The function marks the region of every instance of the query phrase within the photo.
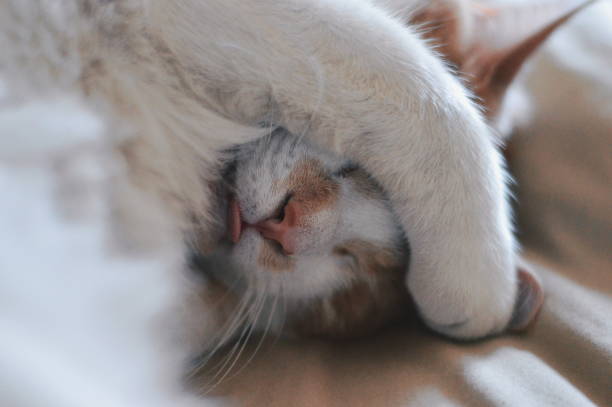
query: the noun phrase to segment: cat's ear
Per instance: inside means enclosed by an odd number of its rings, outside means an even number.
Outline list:
[[[559,27],[579,11],[596,0],[562,0],[544,5],[528,4],[509,6],[483,6],[476,2],[456,0],[434,0],[413,15],[410,21],[422,27],[423,35],[433,43],[437,49],[457,70],[481,101],[489,118],[493,118],[497,113],[506,91],[525,62],[542,43]]]
[[[525,268],[519,266],[518,277],[518,281],[519,285],[517,293],[517,297],[513,313],[508,329],[512,331],[523,331],[527,329],[536,318],[541,308],[544,301],[544,294],[540,284],[537,278]]]

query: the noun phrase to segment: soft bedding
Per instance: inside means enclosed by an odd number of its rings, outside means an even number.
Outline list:
[[[432,334],[416,321],[359,342],[343,343],[268,341],[245,367],[254,349],[248,348],[238,366],[213,393],[227,397],[247,406],[567,406],[612,405],[612,27],[612,3],[604,1],[583,13],[551,39],[535,59],[525,80],[532,97],[534,114],[514,137],[510,146],[511,170],[516,179],[518,228],[526,259],[542,279],[548,297],[536,323],[526,334],[509,335],[474,343],[454,343]]]

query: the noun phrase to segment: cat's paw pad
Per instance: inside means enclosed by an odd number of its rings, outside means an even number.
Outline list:
[[[517,332],[523,331],[529,328],[535,321],[541,310],[544,300],[544,292],[538,279],[534,274],[530,272],[525,268],[519,267],[518,273],[519,285],[517,295],[517,299],[514,306],[513,313],[508,326],[509,330]]]

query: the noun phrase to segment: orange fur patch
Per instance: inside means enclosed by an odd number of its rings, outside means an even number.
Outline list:
[[[326,208],[331,207],[337,200],[339,196],[339,184],[331,178],[327,174],[319,161],[312,159],[306,159],[297,164],[287,180],[287,187],[292,193],[292,199],[301,203],[305,215],[301,222],[307,222],[308,216]]]
[[[373,283],[363,281],[355,283],[349,288],[338,292],[330,298],[323,299],[311,306],[308,314],[290,327],[300,335],[339,338],[352,338],[367,335],[390,323],[399,321],[401,317],[407,315],[411,312],[409,295],[403,283],[403,279],[401,275],[388,276]]]
[[[460,23],[461,14],[459,11],[459,4],[444,2],[438,4],[434,3],[429,5],[414,15],[411,19],[411,23],[419,25],[422,29],[423,37],[431,41],[437,52],[441,53],[446,59],[460,67],[460,62],[464,56]]]

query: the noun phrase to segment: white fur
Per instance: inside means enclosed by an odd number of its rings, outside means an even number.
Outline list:
[[[346,241],[353,239],[365,240],[382,247],[393,247],[397,246],[398,238],[396,230],[398,229],[397,220],[387,202],[375,199],[369,199],[364,197],[356,191],[354,185],[346,182],[342,184],[341,200],[339,210],[341,214],[341,220],[338,229],[340,233],[338,239]]]

